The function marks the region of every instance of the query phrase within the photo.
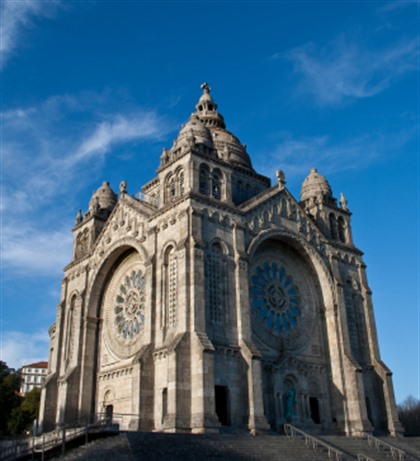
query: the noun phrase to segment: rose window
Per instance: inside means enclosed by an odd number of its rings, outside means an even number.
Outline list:
[[[287,274],[285,268],[274,263],[270,264],[266,261],[263,265],[257,266],[251,278],[251,305],[253,313],[264,325],[268,329],[275,335],[282,335],[290,332],[297,327],[301,316],[300,298],[298,290],[293,282],[293,278]]]
[[[114,321],[118,336],[123,340],[130,341],[134,339],[142,331],[144,323],[145,285],[145,280],[141,270],[136,271],[132,271],[130,275],[126,275],[119,288],[119,292],[116,296],[114,308]]]

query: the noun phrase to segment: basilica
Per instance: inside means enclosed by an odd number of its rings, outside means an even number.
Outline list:
[[[380,357],[371,296],[361,251],[353,243],[350,212],[343,194],[338,201],[325,177],[314,168],[303,181],[299,199],[287,190],[284,171],[276,171],[277,183],[255,171],[245,145],[228,130],[208,85],[203,83],[201,97],[170,149],[163,148],[155,177],[143,186],[140,194],[130,195],[124,180],[116,193],[105,180],[93,195],[85,212],[79,211],[73,231],[74,241],[73,256],[65,269],[55,323],[50,327],[49,371],[42,391],[40,423],[44,431],[97,414],[107,414],[127,430],[200,433],[219,432],[224,426],[256,434],[281,429],[285,421],[306,429],[316,428],[350,436],[379,430],[394,435],[401,431],[396,408],[391,373]]]

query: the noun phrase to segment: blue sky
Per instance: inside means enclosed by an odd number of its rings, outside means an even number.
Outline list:
[[[230,130],[247,146],[256,170],[274,179],[276,169],[284,169],[289,190],[298,198],[301,184],[312,166],[328,178],[336,197],[343,191],[352,213],[354,243],[363,251],[372,291],[382,358],[392,370],[398,403],[410,394],[419,398],[419,2],[415,1],[270,1],[210,1],[1,1],[1,161],[2,171],[1,276],[1,359],[16,368],[27,362],[48,358],[48,328],[55,320],[63,268],[70,260],[72,248],[71,230],[78,208],[86,209],[92,193],[106,179],[116,191],[121,180],[127,180],[129,193],[135,193],[154,176],[163,147],[170,147],[182,123],[186,122],[201,93],[200,84],[207,81]]]

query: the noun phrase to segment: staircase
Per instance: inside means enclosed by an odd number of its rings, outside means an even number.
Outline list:
[[[420,461],[419,452],[419,446],[417,449],[417,455],[415,450],[411,445],[407,438],[381,437],[377,439],[402,450],[406,453],[401,457],[396,453],[392,454],[386,447],[382,447],[379,449],[374,446],[371,446],[365,438],[361,438],[338,436],[333,436],[331,435],[319,437],[323,440],[342,451],[344,454],[345,459],[357,459],[357,454],[362,454],[375,461],[399,460],[412,461]],[[417,444],[420,440],[417,437]]]
[[[322,450],[315,451],[305,445],[303,440],[290,438],[278,435],[254,436],[242,434],[197,435],[150,433],[138,433],[128,432],[127,437],[135,460],[160,461],[276,461],[325,461],[329,460],[327,453]]]
[[[159,433],[126,432],[116,436],[95,441],[70,451],[63,456],[58,457],[56,461],[75,461],[79,460],[100,461],[110,460],[115,461],[324,461],[337,459],[333,452],[330,459],[324,447],[319,445],[317,450],[313,450],[311,442],[306,446],[304,437],[298,437],[292,438],[277,434],[260,436],[253,436],[242,433],[224,433],[216,435],[167,434]],[[337,436],[316,436],[317,440],[333,446],[342,452],[341,461],[353,461],[358,460],[358,454],[363,454],[362,460],[385,461],[400,458],[394,458],[388,453],[369,446],[366,439]],[[407,455],[406,461],[420,459],[412,456],[420,451],[420,438],[415,439],[383,437],[382,440],[406,451]]]

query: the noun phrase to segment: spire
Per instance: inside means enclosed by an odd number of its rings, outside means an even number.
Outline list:
[[[210,94],[211,88],[208,83],[204,82],[201,86],[203,93],[200,98],[196,106],[197,113],[193,115],[197,115],[201,122],[206,126],[213,126],[222,128],[226,128],[224,121],[223,116],[217,112],[217,105]]]

